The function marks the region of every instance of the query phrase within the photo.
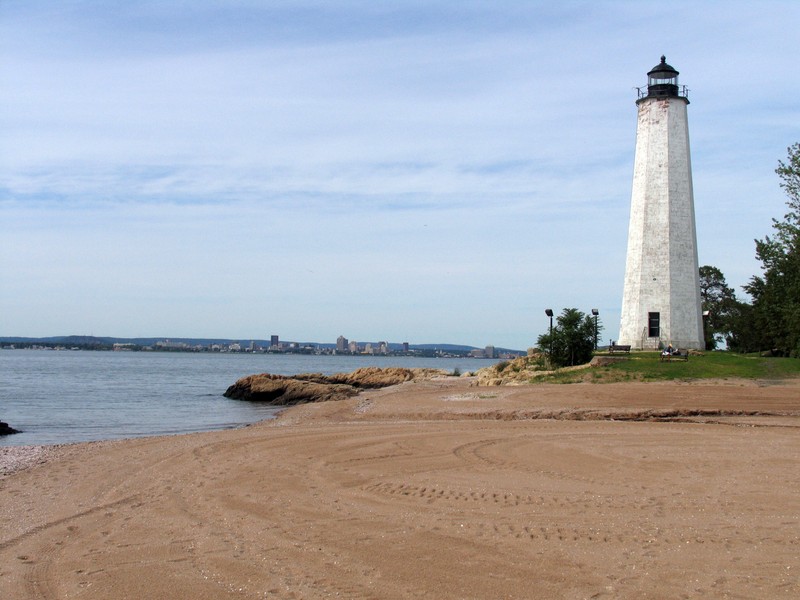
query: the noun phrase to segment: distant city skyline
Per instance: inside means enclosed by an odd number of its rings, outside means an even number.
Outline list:
[[[164,351],[174,351],[284,353],[296,353],[413,356],[441,354],[446,355],[457,354],[480,358],[512,358],[525,353],[525,349],[495,348],[492,344],[481,348],[469,345],[453,344],[446,342],[413,344],[408,342],[366,341],[358,342],[339,336],[335,343],[327,341],[300,341],[280,340],[280,336],[272,334],[268,340],[260,338],[177,338],[157,337],[135,338],[79,336],[50,336],[38,337],[16,336],[0,336],[0,349],[31,349],[143,351],[149,350]]]
[[[785,199],[774,170],[789,145],[800,140],[800,80],[793,76],[800,51],[800,2],[592,2],[403,0],[396,2],[299,0],[162,2],[11,0],[0,3],[0,319],[0,336],[80,335],[246,337],[254,331],[278,331],[290,339],[334,339],[344,331],[351,339],[439,340],[468,345],[528,349],[549,326],[544,309],[599,309],[604,341],[618,338],[635,141],[637,88],[663,53],[681,72],[681,83],[689,86],[689,117],[699,260],[720,268],[736,291],[759,271],[753,240],[771,234],[771,219],[785,214]]]

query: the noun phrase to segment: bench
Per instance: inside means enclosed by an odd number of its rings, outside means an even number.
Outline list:
[[[609,353],[620,352],[630,353],[631,345],[625,345],[611,344],[609,347]]]
[[[678,349],[675,353],[671,354],[667,354],[663,353],[660,354],[660,362],[668,362],[679,361],[688,362],[689,355],[688,350],[684,350]]]

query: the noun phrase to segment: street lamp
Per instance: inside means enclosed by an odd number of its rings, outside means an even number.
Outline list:
[[[594,308],[590,310],[594,318],[595,324],[594,339],[594,350],[597,351],[598,345],[598,317],[599,313],[598,309]]]
[[[550,327],[549,331],[550,347],[549,351],[550,357],[551,362],[552,360],[552,356],[553,340],[552,336],[553,324],[553,318],[554,314],[552,309],[549,308],[545,310],[546,317],[547,315],[550,319]]]

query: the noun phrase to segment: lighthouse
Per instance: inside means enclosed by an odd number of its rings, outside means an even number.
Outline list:
[[[619,345],[630,345],[632,349],[656,349],[670,344],[675,348],[703,348],[703,335],[692,177],[687,116],[688,99],[685,88],[678,85],[678,72],[662,56],[659,64],[649,71],[646,90],[639,88],[637,128],[628,240],[619,341]]]

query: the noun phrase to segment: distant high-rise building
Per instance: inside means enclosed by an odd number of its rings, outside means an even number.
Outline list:
[[[337,339],[336,344],[336,348],[338,352],[342,352],[347,351],[348,347],[348,341],[345,337],[340,335]]]
[[[495,352],[495,347],[491,345],[485,347],[485,354],[486,358],[494,358],[496,357]]]
[[[402,344],[402,348],[404,353],[408,353],[409,351],[409,343],[407,342],[403,342]]]
[[[380,341],[378,345],[378,352],[381,354],[388,354],[389,349],[388,344],[388,343],[384,341]]]
[[[270,342],[270,347],[273,348],[278,348],[279,346],[279,336],[277,335],[271,335]]]
[[[358,353],[358,345],[356,341],[350,341],[348,345],[348,349],[352,354]]]

